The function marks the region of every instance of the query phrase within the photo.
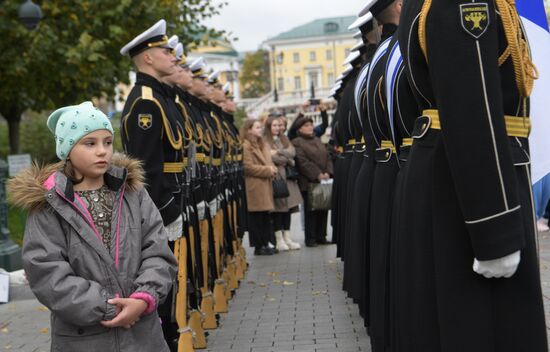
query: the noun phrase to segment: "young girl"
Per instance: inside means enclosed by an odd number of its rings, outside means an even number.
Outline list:
[[[44,167],[35,166],[8,182],[8,192],[12,203],[29,211],[23,245],[23,263],[31,288],[39,301],[51,310],[51,351],[144,351],[169,351],[164,340],[156,308],[165,298],[170,289],[176,270],[176,261],[169,248],[160,214],[143,186],[143,172],[138,162],[121,156],[113,158],[113,129],[108,118],[88,101],[79,105],[61,108],[50,115],[47,122],[49,129],[55,134],[57,156],[61,159],[61,163]]]

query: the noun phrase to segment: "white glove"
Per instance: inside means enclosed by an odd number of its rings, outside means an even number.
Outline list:
[[[212,216],[216,215],[218,207],[217,200],[218,199],[214,199],[209,202],[209,206],[210,216]]]
[[[479,261],[476,259],[474,259],[473,267],[473,271],[487,278],[509,278],[514,275],[520,262],[520,251],[517,251],[511,254],[497,259],[484,261]]]
[[[174,241],[178,239],[182,236],[183,226],[183,219],[181,215],[176,219],[176,220],[169,224],[165,226],[167,234],[168,240],[170,241]]]
[[[205,214],[206,202],[204,201],[202,201],[197,204],[197,214],[200,221],[204,220],[205,218]]]

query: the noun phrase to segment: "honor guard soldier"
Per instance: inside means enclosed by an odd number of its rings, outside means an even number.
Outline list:
[[[146,174],[146,183],[150,195],[161,214],[170,242],[181,237],[183,221],[180,205],[180,190],[179,169],[183,159],[183,140],[181,128],[175,116],[169,113],[171,103],[167,100],[162,82],[163,78],[174,73],[176,66],[176,60],[172,48],[168,46],[165,20],[161,20],[136,37],[121,49],[121,54],[131,57],[136,69],[136,83],[129,94],[122,114],[121,127],[122,142],[126,153],[141,160]],[[159,307],[164,335],[171,349],[177,350],[178,328],[173,317],[173,307],[174,298],[169,297],[165,303]]]
[[[375,0],[371,0],[366,5],[364,14],[360,14],[357,19],[348,29],[353,30],[358,28],[361,34],[360,41],[351,49],[362,54],[356,59],[351,61],[352,65],[357,65],[354,61],[361,60],[358,74],[352,92],[352,109],[354,109],[354,139],[359,142],[355,146],[349,173],[356,176],[350,178],[348,186],[350,209],[349,213],[350,231],[346,233],[345,246],[346,250],[345,255],[344,277],[348,294],[358,302],[360,314],[364,319],[365,326],[369,326],[370,319],[369,298],[369,277],[370,258],[369,254],[370,242],[369,234],[370,196],[374,163],[374,156],[375,144],[369,129],[364,106],[365,86],[365,78],[370,62],[378,44],[380,35],[377,23],[373,16],[368,10]]]
[[[542,352],[548,350],[540,278],[529,164],[529,98],[536,72],[530,57],[529,46],[513,0],[484,1],[474,0],[421,0],[404,2],[398,35],[407,75],[422,114],[416,121],[412,134],[413,142],[407,163],[400,209],[396,272],[396,343],[392,343],[392,351]]]

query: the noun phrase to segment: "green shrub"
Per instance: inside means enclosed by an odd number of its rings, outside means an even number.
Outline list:
[[[10,233],[10,237],[16,244],[22,245],[23,238],[26,219],[27,215],[26,212],[18,208],[8,207],[8,226]]]

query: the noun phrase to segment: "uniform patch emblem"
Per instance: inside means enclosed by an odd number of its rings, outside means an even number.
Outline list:
[[[139,114],[138,117],[138,125],[141,129],[146,130],[148,130],[152,125],[152,115],[150,114]]]
[[[471,3],[469,4],[464,4],[460,5],[460,14],[461,22],[462,26],[466,32],[472,36],[477,39],[481,37],[486,31],[488,27],[489,23],[489,11],[487,3]]]

